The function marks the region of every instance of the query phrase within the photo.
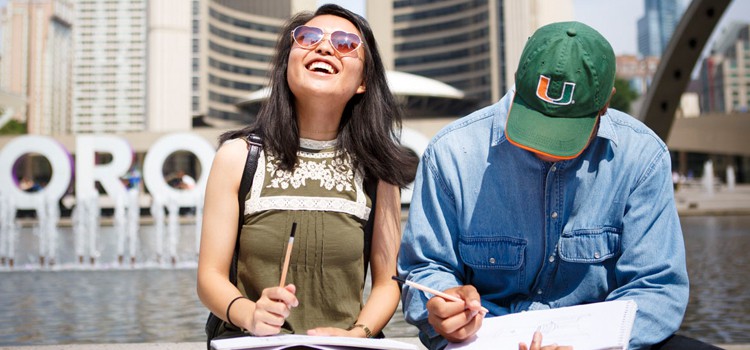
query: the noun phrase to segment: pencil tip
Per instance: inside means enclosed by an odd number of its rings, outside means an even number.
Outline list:
[[[297,226],[296,222],[293,222],[292,225],[291,233],[290,234],[290,238],[294,238],[296,230],[296,226]]]
[[[402,283],[404,283],[407,281],[404,279],[399,277],[394,275],[393,277],[392,275],[392,279]]]

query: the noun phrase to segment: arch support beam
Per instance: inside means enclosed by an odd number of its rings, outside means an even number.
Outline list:
[[[638,118],[656,132],[663,141],[667,140],[681,96],[689,84],[692,71],[699,59],[705,45],[729,4],[732,0],[692,0],[690,5],[686,10],[673,35],[664,53],[652,83],[648,90]]]

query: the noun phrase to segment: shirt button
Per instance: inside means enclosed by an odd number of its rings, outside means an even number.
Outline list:
[[[496,261],[495,258],[490,258],[489,261],[490,264],[495,264]]]
[[[595,251],[594,256],[596,259],[600,258],[600,253],[598,252],[596,252]]]
[[[555,219],[558,217],[558,213],[556,212],[552,212],[551,215],[552,218]]]
[[[556,166],[554,165],[549,169],[553,172],[556,171]]]
[[[549,255],[548,261],[551,263],[555,261],[555,257],[556,256],[552,255],[550,257]]]
[[[538,295],[541,295],[543,293],[542,289],[538,289],[537,292]]]

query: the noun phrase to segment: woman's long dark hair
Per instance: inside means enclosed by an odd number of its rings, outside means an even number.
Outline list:
[[[297,162],[297,152],[299,148],[299,133],[294,106],[294,98],[287,81],[288,58],[294,41],[290,34],[293,29],[317,16],[332,15],[346,19],[357,27],[364,41],[365,58],[364,63],[364,80],[366,88],[364,93],[354,95],[345,107],[339,127],[337,149],[351,154],[355,167],[363,170],[366,175],[377,178],[400,187],[404,187],[413,181],[418,160],[414,154],[398,144],[396,131],[401,129],[401,111],[387,84],[384,67],[371,29],[367,21],[360,16],[337,5],[329,4],[319,7],[315,13],[303,12],[291,18],[281,32],[273,59],[270,79],[271,87],[271,94],[261,107],[255,123],[242,129],[224,133],[220,136],[219,143],[251,133],[256,133],[262,137],[265,149],[279,157],[281,169],[291,170]]]

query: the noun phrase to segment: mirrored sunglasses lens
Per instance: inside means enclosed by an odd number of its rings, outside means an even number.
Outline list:
[[[317,44],[323,37],[323,31],[319,28],[304,26],[300,26],[295,29],[293,33],[294,39],[300,46],[307,47]]]
[[[345,54],[351,52],[357,49],[361,43],[360,38],[355,34],[345,32],[341,31],[336,31],[331,34],[331,42],[338,52]]]

